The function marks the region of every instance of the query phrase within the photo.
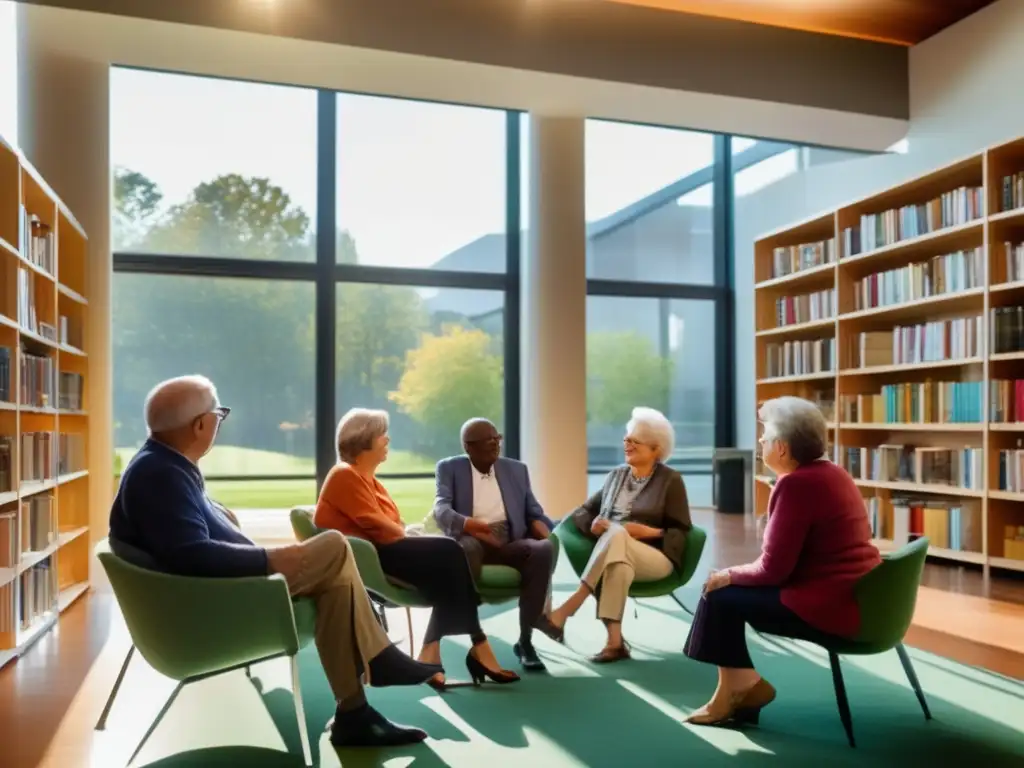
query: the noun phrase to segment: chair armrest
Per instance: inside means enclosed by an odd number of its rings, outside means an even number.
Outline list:
[[[147,662],[164,675],[181,680],[223,670],[275,655],[294,655],[300,648],[289,589],[283,576],[236,578],[201,578],[176,576],[127,566],[122,562],[107,570],[134,643]]]

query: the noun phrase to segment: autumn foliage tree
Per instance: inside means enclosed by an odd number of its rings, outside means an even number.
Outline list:
[[[421,446],[425,450],[453,453],[459,451],[459,429],[468,417],[481,416],[500,424],[503,410],[503,360],[493,338],[480,329],[448,324],[439,334],[429,333],[422,335],[419,347],[408,351],[403,374],[391,398],[401,410],[424,427],[423,434],[434,444]]]

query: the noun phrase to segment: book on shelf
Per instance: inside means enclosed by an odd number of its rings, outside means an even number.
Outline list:
[[[983,248],[979,246],[973,250],[957,252],[935,257],[925,262],[916,263],[870,275],[854,282],[855,311],[893,305],[978,288],[984,285],[985,275]]]
[[[56,401],[56,368],[54,359],[50,357],[31,354],[23,351],[21,355],[21,394],[20,401],[23,405],[42,408],[54,408]]]
[[[1024,306],[1009,306],[990,309],[990,326],[991,350],[993,354],[997,354],[1024,351]]]
[[[900,445],[881,445],[876,447],[841,447],[839,451],[840,463],[853,478],[867,481],[887,483],[912,483],[920,485],[950,486],[967,490],[981,490],[983,449],[970,447],[943,447]]]
[[[57,473],[57,437],[55,433],[49,432],[24,432],[21,437],[21,480],[31,482],[37,482],[54,478]]]
[[[846,228],[842,232],[844,256],[858,255],[908,239],[924,235],[944,228],[961,225],[980,218],[983,214],[983,187],[965,186],[945,193],[925,203],[909,205],[876,213],[862,215],[858,226]]]
[[[12,363],[12,351],[10,347],[0,346],[0,402],[8,402],[12,401],[11,383],[14,375],[14,371]]]
[[[71,320],[65,315],[61,315],[58,320],[59,335],[58,338],[60,344],[79,350],[83,350],[83,340],[82,329],[80,324]]]
[[[982,336],[982,317],[975,316],[936,321],[908,326],[895,326],[892,330],[860,332],[854,339],[854,349],[858,367],[867,367],[912,364],[976,358],[981,354],[980,343]]]
[[[829,372],[835,370],[836,363],[835,354],[835,342],[833,338],[810,340],[798,340],[767,344],[765,350],[765,378],[771,378]]]
[[[57,569],[53,566],[55,557],[51,556],[30,568],[21,575],[20,627],[23,631],[30,629],[37,620],[55,609],[58,595]]]
[[[833,318],[836,311],[836,297],[834,288],[796,296],[789,296],[781,297],[776,300],[776,322],[778,327],[783,327],[791,325]]]
[[[836,259],[834,237],[821,241],[797,245],[774,247],[771,275],[773,279],[790,275],[804,270],[829,263],[833,263]]]
[[[84,378],[82,374],[61,371],[58,378],[58,407],[63,410],[78,411],[83,410],[83,400]]]
[[[1005,212],[1013,210],[1024,206],[1024,172],[1016,172],[1016,173],[1002,177],[1001,196],[1001,211]]]
[[[52,494],[47,493],[34,495],[21,501],[21,517],[19,523],[22,552],[40,552],[52,545],[57,539],[57,528],[56,508]]]
[[[1014,243],[1008,241],[1004,242],[1005,283],[1014,283],[1024,280],[1024,243]]]
[[[20,326],[34,333],[37,327],[37,316],[35,302],[35,273],[23,267],[19,267],[18,271],[17,320]]]
[[[883,537],[893,540],[896,545],[900,546],[922,536],[928,537],[931,547],[966,552],[982,552],[982,540],[981,505],[979,501],[959,499],[951,500],[915,498],[892,498],[892,535]]]
[[[1006,525],[1004,528],[1004,557],[1015,560],[1024,561],[1024,525]]]
[[[1024,380],[992,379],[990,383],[989,420],[996,423],[1015,423],[1024,422]]]
[[[1021,440],[1017,440],[1017,448],[998,450],[998,490],[1013,493],[1024,493],[1024,447]]]
[[[0,435],[0,493],[9,493],[15,490],[14,455],[14,437],[9,435]]]
[[[56,252],[56,242],[53,230],[36,215],[21,206],[21,217],[19,231],[19,246],[21,252],[27,260],[51,275],[55,274]]]
[[[954,382],[925,381],[883,385],[878,394],[845,395],[841,397],[842,421],[846,423],[881,424],[947,424],[980,423],[982,419],[982,394],[984,385],[982,381]]]
[[[83,471],[86,466],[85,435],[78,433],[60,433],[58,440],[57,475],[63,475]]]
[[[0,568],[12,568],[20,562],[21,551],[18,534],[16,508],[8,508],[0,512]]]
[[[0,636],[15,632],[15,601],[14,582],[10,582],[0,586]]]

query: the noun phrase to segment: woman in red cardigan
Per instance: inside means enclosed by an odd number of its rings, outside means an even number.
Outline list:
[[[760,710],[775,698],[775,689],[755,671],[745,644],[745,624],[765,633],[809,640],[856,636],[861,621],[854,593],[855,582],[882,561],[873,543],[863,498],[849,474],[827,458],[827,424],[815,404],[797,397],[782,397],[766,402],[758,413],[764,429],[759,442],[765,464],[779,476],[770,498],[761,555],[755,562],[712,573],[707,580],[683,651],[688,657],[719,666],[718,686],[711,700],[687,719],[690,723],[708,725],[758,721]]]

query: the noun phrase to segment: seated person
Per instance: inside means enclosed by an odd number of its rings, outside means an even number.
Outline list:
[[[541,670],[545,668],[532,643],[532,630],[537,623],[547,623],[544,611],[550,588],[554,549],[548,538],[554,524],[545,515],[531,489],[528,468],[521,462],[500,456],[501,436],[491,421],[477,418],[466,422],[460,434],[466,454],[441,460],[436,467],[436,495],[433,512],[436,522],[443,532],[457,541],[465,551],[474,579],[479,579],[483,563],[511,566],[521,573],[520,636],[513,652],[527,670]]]
[[[595,663],[610,663],[629,658],[629,650],[622,636],[621,623],[632,581],[656,581],[667,577],[680,568],[687,534],[692,526],[685,487],[681,474],[665,465],[674,447],[674,431],[669,421],[658,411],[647,408],[634,408],[624,439],[625,463],[607,476],[601,489],[572,514],[575,525],[589,538],[597,540],[578,589],[567,601],[550,613],[549,620],[558,633],[554,639],[560,639],[566,620],[574,615],[592,592],[598,599],[598,617],[606,624],[607,638],[604,649],[590,660]]]
[[[331,741],[337,746],[385,746],[415,743],[427,737],[423,730],[392,724],[367,704],[360,677],[367,669],[372,686],[411,685],[428,681],[440,668],[415,661],[398,650],[379,626],[346,538],[332,531],[300,544],[270,548],[258,547],[239,530],[236,516],[208,499],[198,462],[211,448],[229,409],[220,405],[214,385],[203,376],[187,376],[161,382],[148,395],[144,408],[150,437],[126,466],[110,514],[110,545],[113,552],[140,565],[186,576],[221,578],[255,577],[278,573],[284,576],[293,595],[310,595],[317,604],[316,643],[325,673],[338,704],[331,728]]]
[[[392,498],[375,475],[378,468],[387,458],[389,417],[386,411],[351,409],[339,422],[336,439],[339,461],[329,472],[319,495],[314,518],[315,525],[368,540],[375,545],[384,573],[413,586],[425,596],[432,608],[419,659],[428,664],[440,664],[440,638],[467,633],[473,642],[465,663],[475,684],[488,678],[497,683],[510,683],[520,680],[516,673],[501,668],[481,627],[478,612],[480,600],[464,551],[454,540],[443,536],[421,536],[409,535]],[[439,672],[429,683],[438,691],[445,687],[445,676]]]
[[[765,464],[779,476],[770,497],[761,554],[755,562],[711,573],[694,616],[684,650],[687,657],[718,666],[718,686],[710,701],[687,719],[694,724],[715,725],[731,721],[758,722],[760,710],[775,698],[775,689],[756,673],[744,639],[746,624],[761,632],[814,641],[837,637],[850,638],[858,634],[860,619],[853,588],[857,581],[881,562],[880,554],[871,542],[871,532],[862,497],[850,474],[827,459],[827,424],[815,404],[797,397],[783,397],[767,401],[758,412],[764,431],[759,441]]]

